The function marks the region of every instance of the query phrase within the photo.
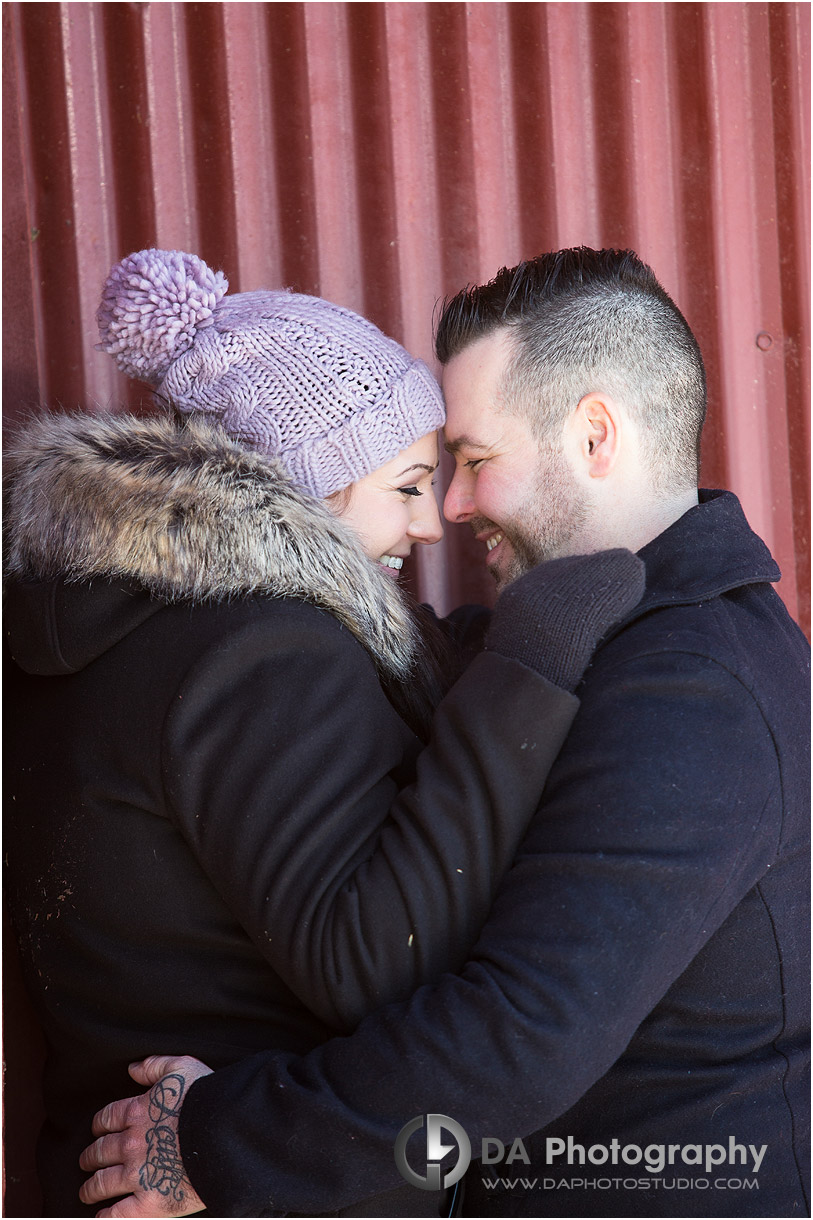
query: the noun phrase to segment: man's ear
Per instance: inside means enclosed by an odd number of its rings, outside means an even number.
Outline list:
[[[581,399],[571,420],[572,438],[577,448],[582,470],[591,478],[604,478],[612,471],[620,452],[621,428],[620,411],[612,398],[600,392],[591,392]]]

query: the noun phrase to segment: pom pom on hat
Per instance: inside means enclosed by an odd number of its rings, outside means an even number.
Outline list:
[[[112,355],[122,373],[156,385],[162,380],[173,361],[193,344],[197,333],[211,324],[214,310],[227,291],[228,283],[222,272],[214,272],[197,256],[185,252],[148,249],[130,255],[114,267],[105,283],[97,318],[101,340],[96,348]]]

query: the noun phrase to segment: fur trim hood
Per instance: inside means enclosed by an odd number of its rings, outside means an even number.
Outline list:
[[[169,417],[140,418],[124,415],[53,414],[31,419],[17,436],[6,459],[8,486],[6,519],[9,575],[22,581],[117,579],[135,583],[163,600],[224,600],[256,593],[301,599],[326,609],[347,626],[371,654],[384,675],[403,680],[411,672],[416,650],[416,629],[410,611],[397,587],[364,553],[356,535],[317,500],[296,488],[280,462],[244,448],[215,426],[195,418],[181,423]]]

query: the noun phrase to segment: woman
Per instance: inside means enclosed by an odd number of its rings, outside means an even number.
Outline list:
[[[419,625],[392,578],[413,545],[436,542],[442,533],[431,486],[443,413],[439,390],[427,368],[357,315],[321,300],[281,291],[227,295],[227,282],[191,254],[151,250],[130,256],[112,269],[99,312],[101,343],[124,372],[149,382],[169,410],[160,418],[66,415],[41,418],[22,430],[10,463],[8,636],[17,666],[12,811],[6,830],[10,899],[27,978],[48,1039],[45,1128],[39,1151],[47,1214],[77,1214],[78,1158],[95,1108],[128,1086],[127,1062],[151,1052],[193,1054],[215,1068],[269,1046],[300,1051],[464,961],[578,704],[574,697],[510,657],[512,606],[500,612],[499,650],[478,656],[434,716],[432,743],[420,750],[445,681],[431,623]],[[603,606],[572,604],[567,565],[550,579],[551,599],[596,639],[640,594],[640,577],[625,561]],[[591,647],[573,643],[568,687],[576,686]],[[536,627],[544,631],[545,596],[535,589]]]

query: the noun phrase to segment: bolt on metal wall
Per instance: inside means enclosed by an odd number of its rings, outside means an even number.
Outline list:
[[[805,622],[809,608],[809,250],[809,8],[806,4],[352,3],[12,3],[4,5],[5,410],[11,420],[33,402],[89,409],[146,409],[144,392],[120,379],[108,357],[95,352],[94,315],[102,280],[116,258],[150,244],[191,250],[227,273],[233,291],[285,285],[323,295],[361,311],[431,364],[431,321],[437,299],[540,251],[567,245],[632,246],[650,263],[697,333],[709,373],[710,407],[703,449],[703,483],[733,487],[784,571],[780,590],[792,612]],[[440,607],[492,596],[472,540],[454,530],[413,572],[419,593]]]

